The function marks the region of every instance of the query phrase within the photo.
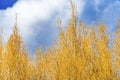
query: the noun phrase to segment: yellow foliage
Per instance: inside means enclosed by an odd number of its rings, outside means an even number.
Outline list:
[[[77,23],[77,18],[74,13],[74,7],[72,3],[73,10],[72,11],[72,18],[69,25],[66,29],[61,28],[61,23],[60,21],[59,30],[59,39],[55,45],[46,51],[44,52],[41,47],[36,51],[35,56],[35,58],[29,58],[28,53],[23,43],[18,31],[16,23],[13,29],[13,33],[10,37],[7,43],[3,45],[2,40],[2,35],[0,35],[0,80],[119,80],[120,78],[120,32],[120,28],[116,29],[118,30],[114,37],[113,41],[112,39],[113,44],[110,44],[110,35],[108,31],[106,26],[100,24],[99,23],[98,28],[94,27],[90,27],[86,25],[84,25],[81,21],[79,25]]]

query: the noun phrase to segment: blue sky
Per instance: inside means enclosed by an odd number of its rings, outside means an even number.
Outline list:
[[[0,0],[0,9],[2,9],[2,10],[7,8],[8,7],[12,7],[17,0]]]
[[[41,47],[45,49],[52,46],[53,43],[56,38],[57,40],[57,20],[61,18],[64,23],[63,22],[63,26],[66,26],[70,17],[70,9],[71,9],[69,0],[16,0],[0,0],[0,28],[1,26],[4,30],[3,34],[5,37],[4,36],[4,41],[6,41],[11,33],[12,32],[12,28],[15,22],[15,13],[19,14],[18,15],[18,24],[20,32],[23,38],[23,40],[27,46],[28,50],[30,50],[32,53],[36,47],[40,45]],[[77,8],[79,15],[79,21],[83,21],[85,24],[92,25],[97,24],[98,21],[105,24],[106,25],[108,25],[109,29],[110,32],[115,31],[118,21],[120,18],[120,1],[118,0],[73,0],[77,6]]]

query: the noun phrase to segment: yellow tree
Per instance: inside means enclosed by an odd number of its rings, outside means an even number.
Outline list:
[[[120,22],[117,29],[117,33],[115,35],[117,36],[113,36],[114,38],[113,50],[113,54],[114,56],[113,55],[114,61],[114,68],[115,72],[118,76],[118,79],[120,79],[119,73],[118,73],[120,69]]]
[[[98,29],[99,33],[98,31],[97,41],[96,45],[97,49],[98,53],[97,51],[98,55],[98,59],[97,64],[100,64],[96,67],[98,67],[99,76],[98,74],[99,78],[100,79],[104,79],[104,80],[108,79],[112,79],[116,78],[115,74],[113,70],[112,63],[112,53],[109,47],[109,37],[107,29],[104,25],[98,25]],[[100,65],[102,66],[99,66]]]
[[[6,57],[7,70],[8,76],[7,74],[7,79],[13,80],[22,79],[22,80],[26,78],[27,80],[27,75],[25,73],[27,72],[25,71],[27,68],[27,61],[26,63],[28,56],[27,58],[27,54],[24,50],[23,42],[22,41],[20,36],[18,32],[17,25],[16,23],[13,29],[13,33],[10,37],[7,43],[7,49],[5,59]]]
[[[3,50],[2,37],[2,32],[0,32],[0,79],[2,79],[3,75],[2,71],[3,63],[4,59],[3,61]]]

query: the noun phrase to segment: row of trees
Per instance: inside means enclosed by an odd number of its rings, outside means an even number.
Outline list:
[[[100,24],[96,27],[87,27],[89,26],[82,24],[84,23],[77,24],[77,17],[73,14],[69,25],[66,29],[62,29],[61,26],[61,21],[59,24],[59,40],[55,42],[54,46],[49,49],[45,52],[44,53],[40,47],[35,53],[35,57],[36,58],[32,59],[28,57],[28,53],[22,41],[17,29],[17,24],[13,29],[13,33],[10,37],[7,43],[8,44],[3,45],[2,40],[2,36],[0,36],[0,80],[119,80],[120,78],[119,74],[120,68],[120,27],[117,28],[117,32],[113,35],[114,39],[110,40],[110,35],[106,26]],[[114,43],[110,45],[110,41]]]

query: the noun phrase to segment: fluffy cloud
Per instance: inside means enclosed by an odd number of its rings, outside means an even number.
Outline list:
[[[57,34],[57,30],[56,23],[57,19],[61,18],[65,24],[70,16],[70,4],[69,0],[35,0],[18,0],[12,8],[8,8],[5,10],[0,10],[0,27],[2,27],[4,29],[5,41],[7,40],[12,31],[12,27],[14,26],[15,20],[15,13],[17,13],[18,17],[18,25],[20,32],[21,36],[22,34],[23,39],[25,42],[28,48],[33,51],[38,45],[39,44],[43,47],[45,48],[46,46],[49,47],[52,43],[55,38],[56,38]],[[76,3],[74,4],[80,4],[78,5],[79,13],[80,15],[82,11],[84,6],[84,0],[72,0]]]
[[[4,30],[4,34],[5,38],[4,41],[8,41],[7,40],[12,31],[12,27],[14,26],[15,20],[15,13],[19,14],[18,15],[18,26],[21,34],[23,38],[23,40],[27,46],[27,48],[33,52],[36,47],[40,45],[41,46],[45,49],[45,48],[50,47],[53,43],[53,42],[57,37],[57,24],[56,24],[58,19],[62,19],[63,23],[64,21],[63,25],[66,26],[70,17],[70,11],[71,9],[70,4],[70,0],[18,0],[14,5],[12,8],[8,8],[5,10],[0,10],[0,28],[1,26]],[[99,20],[105,24],[106,24],[110,27],[109,28],[111,32],[117,25],[118,18],[119,20],[120,18],[120,1],[118,0],[91,0],[93,1],[87,0],[72,0],[77,6],[79,16],[79,20],[81,20],[85,23],[89,24],[89,25],[98,23],[97,22],[97,20]]]

